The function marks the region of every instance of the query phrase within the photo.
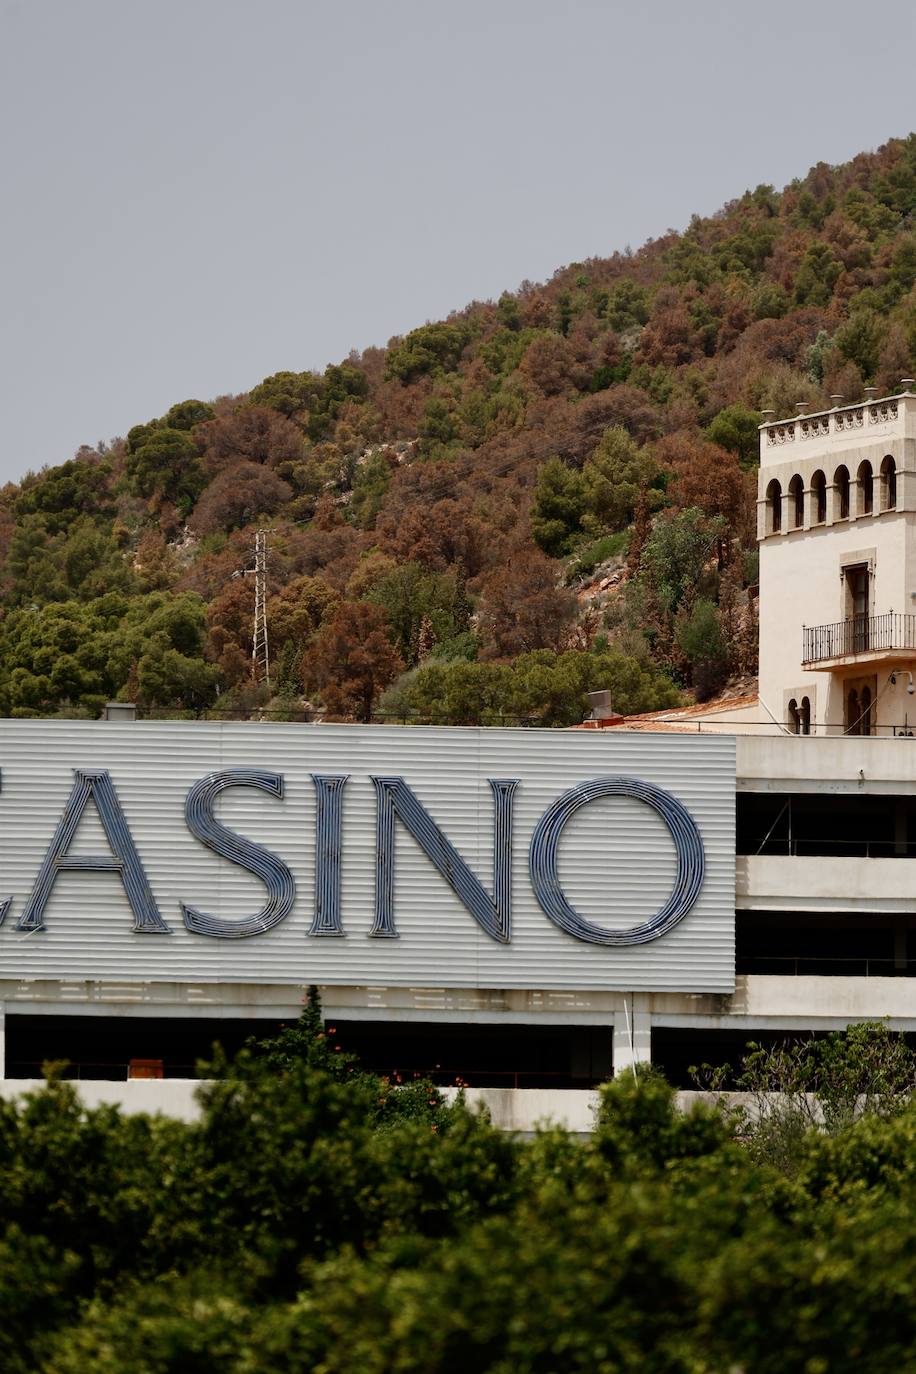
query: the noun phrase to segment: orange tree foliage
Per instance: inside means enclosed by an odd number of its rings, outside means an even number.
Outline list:
[[[381,692],[403,669],[403,661],[390,641],[388,619],[380,608],[367,602],[345,602],[316,635],[305,655],[302,664],[303,683],[307,691],[319,693],[326,709],[332,715],[352,715],[361,721],[369,721],[376,700]]]
[[[543,648],[559,649],[575,613],[575,596],[569,589],[558,585],[560,569],[558,564],[536,550],[526,548],[515,552],[506,566],[493,573],[482,585],[479,618],[479,628],[486,658],[512,658],[520,654]]]

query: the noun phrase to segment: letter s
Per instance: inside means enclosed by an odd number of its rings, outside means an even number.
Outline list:
[[[261,934],[275,926],[289,915],[295,899],[295,882],[290,869],[280,858],[261,846],[233,832],[213,817],[213,806],[218,795],[227,788],[239,786],[252,787],[282,798],[284,787],[282,775],[240,768],[207,775],[191,787],[186,800],[185,816],[188,829],[206,847],[258,877],[267,888],[268,900],[258,913],[239,920],[231,920],[213,916],[181,903],[186,928],[195,933],[220,938],[242,938]]]

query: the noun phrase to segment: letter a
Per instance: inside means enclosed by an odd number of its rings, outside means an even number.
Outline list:
[[[74,770],[74,784],[53,838],[41,866],[29,900],[18,923],[18,930],[34,931],[44,929],[44,911],[59,873],[63,871],[86,872],[116,872],[121,879],[134,916],[134,931],[140,933],[171,933],[159,911],[108,771],[100,770]],[[85,808],[90,799],[94,802],[111,851],[110,855],[71,855],[69,851]]]

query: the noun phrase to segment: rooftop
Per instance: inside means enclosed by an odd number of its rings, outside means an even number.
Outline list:
[[[587,720],[574,729],[620,729],[651,732],[699,733],[705,728],[720,733],[730,733],[729,726],[740,726],[744,729],[758,725],[772,733],[773,723],[764,717],[757,692],[720,698],[706,703],[666,708],[656,711],[612,718]]]

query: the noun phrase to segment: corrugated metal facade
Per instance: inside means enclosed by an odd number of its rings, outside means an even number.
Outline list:
[[[0,725],[0,899],[14,898],[0,932],[0,978],[400,986],[722,992],[734,990],[735,743],[733,738],[626,733],[225,723],[2,721]],[[548,805],[569,788],[610,774],[635,777],[671,792],[695,818],[705,847],[706,871],[699,899],[678,926],[652,943],[623,947],[588,945],[554,927],[535,900],[528,876],[528,848],[534,827]],[[675,868],[675,849],[664,823],[650,808],[633,799],[609,796],[582,809],[561,840],[559,872],[569,900],[592,921],[610,929],[629,927],[652,916],[669,895]],[[376,851],[374,776],[402,776],[486,888],[492,892],[493,800],[487,780],[516,778],[511,943],[499,944],[483,932],[399,821],[395,823],[397,940],[368,939],[375,901]],[[46,905],[45,929],[27,933],[16,928],[78,769],[108,769],[169,935],[137,934],[121,882],[114,873],[62,872]],[[241,940],[214,939],[187,931],[182,921],[181,903],[227,919],[242,919],[263,905],[264,889],[256,878],[204,848],[185,827],[184,805],[190,787],[206,774],[236,767],[281,773],[285,792],[281,799],[247,788],[231,788],[220,797],[215,814],[226,825],[278,854],[294,873],[297,897],[290,917],[264,934]],[[314,912],[316,794],[311,774],[349,774],[342,794],[342,939],[308,938]],[[109,853],[94,806],[89,802],[70,854]]]

